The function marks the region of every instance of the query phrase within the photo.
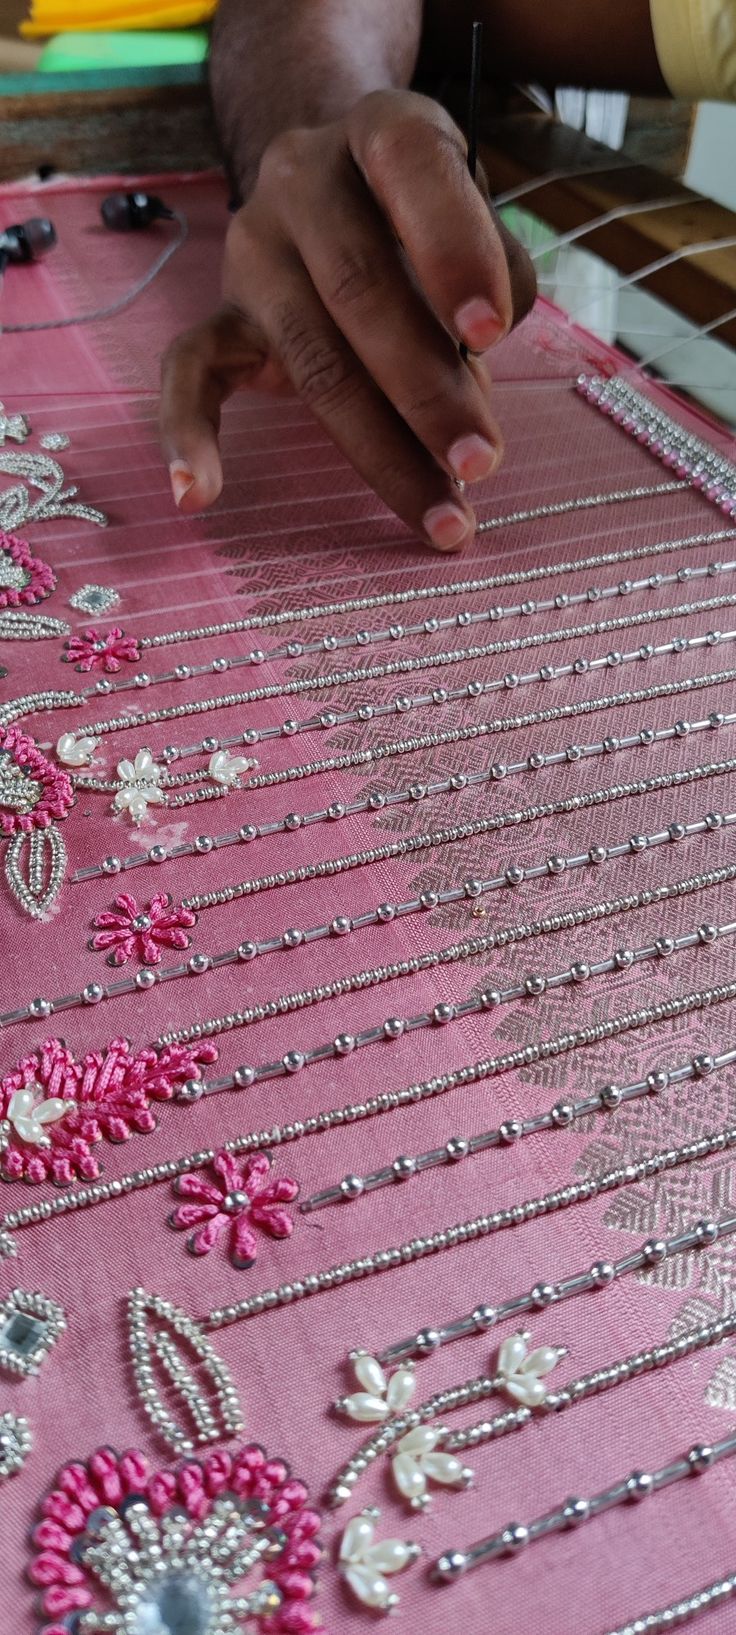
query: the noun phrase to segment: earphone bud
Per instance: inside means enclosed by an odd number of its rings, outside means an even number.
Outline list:
[[[176,222],[177,231],[171,241],[165,244],[149,268],[128,291],[113,301],[90,312],[35,322],[12,324],[0,324],[0,332],[17,334],[49,330],[102,320],[115,316],[129,305],[152,284],[166,264],[185,242],[189,231],[186,217],[179,211],[170,209],[159,197],[142,192],[125,193],[121,192],[109,195],[102,201],[100,209],[104,226],[115,232],[140,231],[160,219]],[[34,218],[26,222],[10,227],[0,234],[0,274],[9,263],[26,263],[38,259],[58,242],[54,225],[48,218]]]
[[[100,208],[103,221],[106,227],[117,232],[135,231],[145,229],[156,220],[161,219],[171,220],[175,218],[174,213],[159,197],[142,192],[126,193],[119,192],[110,195],[103,200]]]
[[[53,223],[49,218],[37,217],[18,224],[11,225],[0,233],[0,273],[9,264],[25,264],[39,259],[51,250],[57,242],[57,234]]]

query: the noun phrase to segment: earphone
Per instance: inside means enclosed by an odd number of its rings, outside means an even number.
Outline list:
[[[157,220],[175,221],[178,225],[177,235],[159,254],[145,275],[122,296],[108,306],[66,318],[23,324],[0,325],[0,333],[23,333],[61,328],[96,321],[115,315],[126,307],[151,285],[166,264],[187,239],[188,223],[183,214],[170,208],[157,196],[141,192],[126,193],[118,192],[105,197],[100,207],[103,223],[109,230],[120,232],[145,230]],[[38,260],[55,246],[58,237],[53,222],[47,218],[32,218],[27,221],[7,228],[0,235],[0,274],[10,265],[21,265]]]

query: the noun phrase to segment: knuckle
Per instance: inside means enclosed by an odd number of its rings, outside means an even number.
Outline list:
[[[265,150],[260,163],[258,178],[258,188],[275,186],[281,188],[289,184],[302,169],[306,155],[311,146],[311,134],[308,129],[296,127],[282,132],[271,141]]]
[[[362,250],[343,248],[336,256],[328,277],[327,298],[333,305],[341,308],[360,306],[370,303],[382,286],[383,281],[374,259]]]
[[[277,316],[278,350],[295,389],[308,406],[316,410],[327,410],[343,407],[354,396],[358,383],[357,371],[344,351],[325,334],[306,322],[297,309],[290,306],[281,309]]]
[[[461,132],[450,115],[438,105],[422,97],[414,96],[403,101],[387,114],[385,108],[369,128],[365,142],[365,167],[368,174],[380,182],[394,173],[398,162],[402,168],[420,166],[423,170],[437,161],[456,165],[458,161],[464,162],[465,142]]]

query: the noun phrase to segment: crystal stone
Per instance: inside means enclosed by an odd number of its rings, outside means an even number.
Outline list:
[[[136,1606],[130,1635],[210,1635],[213,1630],[213,1603],[211,1593],[205,1581],[192,1573],[172,1572],[143,1591]]]
[[[21,1311],[11,1311],[0,1328],[0,1350],[10,1352],[21,1358],[27,1358],[33,1354],[46,1334],[47,1325],[44,1320]]]

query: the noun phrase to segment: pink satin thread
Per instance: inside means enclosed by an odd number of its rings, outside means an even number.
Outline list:
[[[5,556],[28,576],[28,581],[22,588],[0,585],[0,609],[35,606],[50,595],[56,586],[56,577],[48,564],[33,554],[26,540],[0,531],[0,557]]]
[[[101,910],[92,921],[94,934],[90,945],[94,950],[108,952],[108,964],[121,967],[132,959],[145,966],[155,966],[161,963],[163,948],[183,950],[192,944],[187,932],[197,924],[197,917],[193,912],[174,902],[168,893],[156,893],[148,903],[140,903],[128,893],[123,891],[115,898],[112,909]]]
[[[90,627],[80,634],[72,637],[65,644],[65,662],[73,664],[76,670],[83,673],[99,670],[109,673],[118,673],[123,662],[137,663],[141,656],[137,638],[127,635],[121,627],[115,626],[106,632]]]
[[[195,1229],[188,1240],[189,1251],[198,1256],[206,1255],[223,1239],[227,1240],[231,1262],[239,1269],[252,1266],[256,1260],[258,1243],[255,1226],[274,1238],[288,1238],[293,1231],[294,1221],[285,1205],[294,1201],[299,1191],[298,1183],[288,1176],[272,1176],[270,1159],[263,1153],[252,1154],[240,1161],[224,1150],[215,1155],[211,1165],[216,1178],[213,1182],[201,1174],[185,1173],[174,1182],[174,1193],[190,1201],[176,1205],[169,1218],[171,1226],[178,1230]],[[242,1199],[239,1206],[235,1206],[233,1195]]]

